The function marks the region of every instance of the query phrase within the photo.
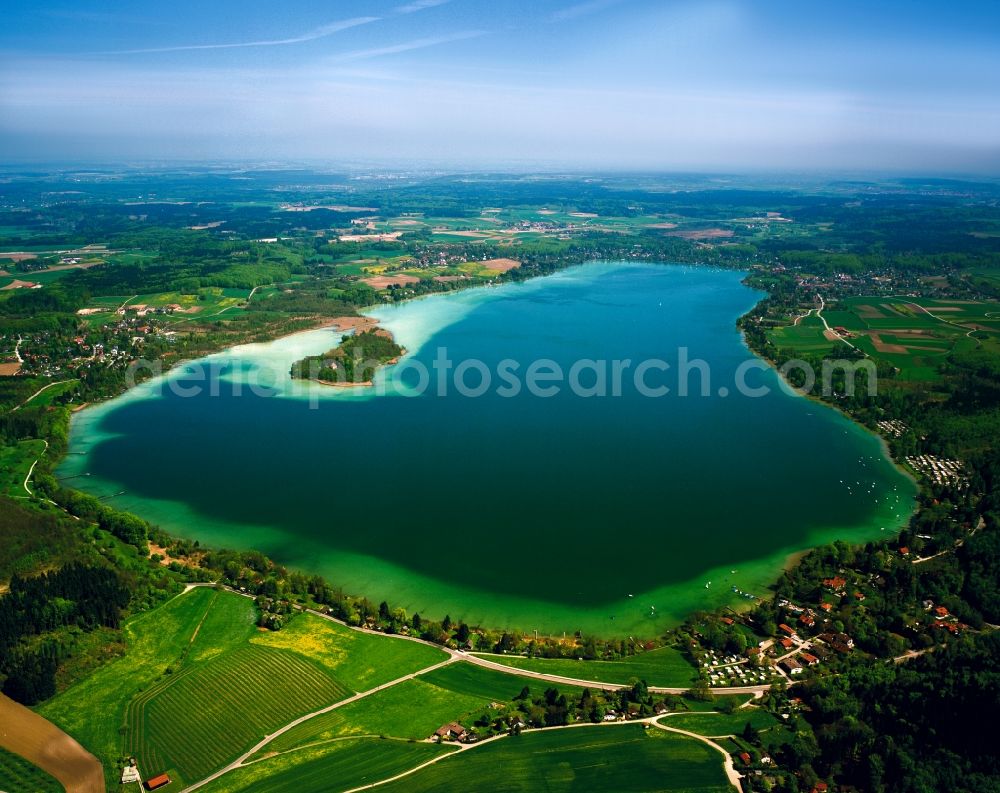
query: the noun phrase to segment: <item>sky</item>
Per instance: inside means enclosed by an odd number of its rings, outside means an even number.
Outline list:
[[[456,167],[767,171],[856,171],[1000,175],[1000,1],[846,0],[343,0],[324,2],[203,0],[7,0],[0,29],[0,162],[261,161],[333,164],[371,162]]]

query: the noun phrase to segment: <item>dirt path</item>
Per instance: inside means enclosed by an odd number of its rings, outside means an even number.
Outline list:
[[[27,708],[0,694],[0,746],[22,756],[57,779],[62,783],[68,793],[104,793],[105,789],[103,769],[99,761],[76,741],[53,724]]]
[[[40,456],[34,460],[28,471],[23,484],[25,490],[29,496],[34,496],[34,494],[29,487],[28,484],[35,468],[40,458]],[[42,453],[43,454],[49,449],[48,440],[42,439],[45,446]]]
[[[820,306],[815,311],[816,315],[822,322],[826,332],[836,339],[844,343],[853,349],[862,353],[867,358],[867,354],[862,351],[830,327],[825,317],[822,316],[822,312],[825,308],[825,301],[821,294],[816,294],[820,302]]]

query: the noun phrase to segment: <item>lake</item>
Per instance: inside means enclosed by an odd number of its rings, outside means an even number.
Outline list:
[[[259,549],[284,564],[325,575],[336,587],[431,617],[549,632],[584,630],[609,635],[652,635],[699,609],[746,602],[736,591],[762,595],[793,553],[836,539],[863,541],[897,530],[912,510],[915,487],[884,455],[879,440],[832,409],[785,390],[778,376],[749,353],[734,322],[762,296],[741,283],[742,273],[705,267],[625,263],[588,264],[527,282],[438,295],[371,311],[408,351],[400,365],[380,371],[376,389],[340,389],[288,380],[292,361],[333,347],[340,334],[324,329],[219,353],[75,416],[70,450],[58,473],[73,485],[204,545]]]

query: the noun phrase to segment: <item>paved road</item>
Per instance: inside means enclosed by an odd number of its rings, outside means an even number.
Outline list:
[[[658,719],[652,719],[649,723],[658,728],[670,732],[678,733],[705,743],[722,754],[724,758],[724,770],[731,785],[738,791],[742,791],[741,780],[741,776],[735,769],[732,757],[729,752],[709,738],[693,732],[667,726]]]
[[[554,683],[594,688],[604,690],[620,690],[625,684],[603,682],[537,672],[509,666],[467,653],[448,650],[462,659],[475,665],[506,673]],[[751,686],[727,687],[711,688],[714,694],[750,694],[770,690],[770,683]],[[648,686],[649,692],[663,694],[681,694],[691,689],[691,685],[682,687],[672,687]]]

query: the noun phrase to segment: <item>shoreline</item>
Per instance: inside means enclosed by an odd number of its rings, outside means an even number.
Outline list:
[[[902,475],[911,482],[919,494],[919,483],[912,473],[895,459],[885,438],[856,419],[838,405],[828,402],[811,393],[803,393],[794,387],[781,372],[776,362],[757,351],[748,343],[745,331],[740,326],[739,330],[742,342],[750,354],[763,361],[788,388],[794,395],[833,410],[841,417],[877,441],[883,458],[888,462]],[[806,549],[790,552],[781,567],[782,574],[796,567],[805,556],[820,546],[812,546]],[[915,492],[913,505],[904,522],[894,527],[893,532],[897,538],[920,508]],[[736,321],[738,322],[750,314],[760,301]],[[772,588],[777,579],[771,584]]]
[[[379,326],[380,320],[372,316],[362,315],[351,317],[332,317],[322,318],[310,327],[301,329],[275,337],[267,341],[261,342],[246,342],[225,347],[214,353],[208,353],[205,357],[250,344],[266,344],[319,330],[325,328],[333,328],[339,330],[367,330]],[[915,481],[909,473],[902,469],[888,451],[888,445],[883,438],[855,420],[848,414],[836,406],[824,402],[825,406],[837,408],[838,413],[853,424],[862,427],[867,435],[874,435],[880,442],[882,454],[892,465],[906,475],[911,481]],[[795,566],[802,557],[820,544],[812,544],[805,548],[792,551],[786,554],[784,561],[780,562],[777,568],[779,574]],[[781,377],[774,362],[766,358],[751,348],[747,342],[746,335],[740,327],[741,343],[749,355],[763,360],[770,368],[775,370],[777,376]],[[716,604],[708,607],[712,610],[728,608],[741,611],[751,606],[751,601],[741,601],[735,598],[733,603],[725,604]],[[364,388],[374,384],[370,381],[359,383],[340,383],[329,381],[312,380],[315,382],[337,388]],[[735,317],[737,325],[741,319],[756,308],[760,301],[766,298],[767,292],[750,287],[758,293],[757,298],[746,314]],[[619,631],[614,629],[606,630],[612,626],[606,626],[605,630],[596,630],[596,634],[602,636],[618,635]],[[661,626],[653,627],[650,635],[658,635],[668,627]],[[764,586],[771,590],[777,578],[772,576]],[[167,376],[168,372],[176,368],[178,361],[160,376]],[[365,591],[361,590],[353,595],[360,598],[366,596]],[[558,627],[551,632],[546,631],[546,635],[556,636],[558,632]],[[196,529],[188,539],[197,539],[199,533]],[[489,622],[482,622],[482,626],[495,627]],[[422,295],[418,297],[431,297],[435,295]],[[606,262],[595,261],[594,264],[601,264]],[[693,266],[689,264],[680,262],[684,266]],[[369,311],[373,308],[366,308],[361,311]],[[817,401],[822,402],[818,397],[812,397]],[[102,400],[99,404],[104,404],[107,400]],[[678,619],[677,625],[684,620]],[[544,274],[536,277],[546,277]],[[80,405],[81,410],[86,406]],[[707,266],[714,269],[713,265]],[[385,365],[391,365],[391,361]],[[127,389],[123,394],[131,390]],[[627,630],[623,628],[619,630]]]

